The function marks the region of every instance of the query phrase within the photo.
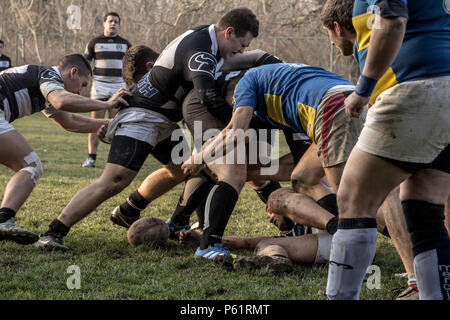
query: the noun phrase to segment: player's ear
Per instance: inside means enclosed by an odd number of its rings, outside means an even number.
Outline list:
[[[78,74],[78,69],[76,67],[72,67],[71,69],[70,67],[69,73],[69,77],[72,78],[76,75]]]
[[[153,61],[148,61],[146,64],[147,71],[148,71],[153,68],[155,62]]]
[[[229,40],[231,35],[231,33],[232,35],[235,31],[233,27],[227,27],[224,31],[224,35],[226,40]]]
[[[341,36],[343,35],[343,31],[342,27],[337,21],[333,21],[334,29],[334,31],[337,36]]]

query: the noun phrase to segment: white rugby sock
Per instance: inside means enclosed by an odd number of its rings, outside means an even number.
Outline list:
[[[339,230],[334,234],[332,241],[326,294],[330,300],[354,300],[359,299],[361,285],[369,267],[373,260],[375,254],[377,242],[377,232],[375,219],[363,218],[357,219],[339,219]]]
[[[444,251],[446,249],[434,249],[426,251],[419,254],[414,257],[414,266],[415,274],[419,291],[419,300],[450,300],[450,264],[443,262],[448,259],[439,259],[440,256],[438,250]],[[448,256],[448,248],[447,250],[447,258]]]

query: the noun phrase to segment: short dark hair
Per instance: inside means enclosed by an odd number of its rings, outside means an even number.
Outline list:
[[[134,45],[128,49],[123,58],[123,64],[122,75],[126,83],[130,85],[134,83],[134,79],[135,75],[140,74],[147,74],[147,68],[146,64],[151,61],[155,62],[160,55],[150,48],[144,45]]]
[[[243,7],[241,8],[237,8],[230,11],[223,16],[216,25],[219,31],[224,30],[229,27],[233,27],[235,31],[237,37],[243,37],[249,32],[254,36],[252,37],[257,37],[259,33],[259,22],[257,19],[255,14],[248,8]]]
[[[80,74],[84,75],[88,75],[89,73],[92,77],[92,69],[90,64],[87,59],[80,54],[72,54],[64,56],[62,59],[60,59],[57,65],[60,70],[65,70],[74,67],[76,67],[80,73]]]
[[[0,39],[0,44],[3,44],[4,46],[4,41]]]
[[[335,21],[337,22],[349,31],[353,33],[356,33],[352,23],[353,9],[354,0],[327,0],[322,10],[321,15],[321,20],[323,25],[330,30],[334,30],[334,26],[333,22]]]
[[[103,22],[106,22],[108,17],[109,16],[113,16],[118,17],[119,21],[119,25],[120,23],[120,19],[121,21],[119,14],[115,12],[109,12],[105,14],[103,18]]]

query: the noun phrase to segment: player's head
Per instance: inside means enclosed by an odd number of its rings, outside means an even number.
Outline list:
[[[235,88],[239,81],[245,75],[245,71],[243,71],[236,76],[226,81],[225,86],[223,92],[224,97],[227,103],[232,107],[234,106],[233,101]]]
[[[125,82],[129,85],[131,85],[138,82],[153,66],[158,57],[158,53],[157,53],[150,48],[146,46],[142,45],[136,45],[129,48],[129,49],[125,54],[123,58],[123,68],[122,72]]]
[[[0,39],[0,56],[2,54],[4,47],[4,41]]]
[[[253,39],[258,36],[259,30],[259,22],[253,12],[247,8],[237,8],[230,11],[222,17],[216,25],[215,24],[219,50],[222,58],[226,59],[230,58],[233,54],[242,53],[246,47],[248,47]]]
[[[327,0],[323,8],[321,15],[321,20],[324,28],[328,33],[331,43],[337,47],[345,57],[353,53],[353,48],[356,38],[356,32],[352,23],[352,13],[354,0]]]
[[[105,36],[116,36],[118,33],[120,29],[120,17],[118,13],[114,12],[109,12],[105,14],[103,19],[104,33]]]
[[[79,94],[82,88],[87,86],[92,76],[92,69],[89,63],[82,55],[78,54],[71,54],[65,56],[58,62],[57,66],[61,73],[62,80],[63,80],[65,89],[70,92],[74,93]]]

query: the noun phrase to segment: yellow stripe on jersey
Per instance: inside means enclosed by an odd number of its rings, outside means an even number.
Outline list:
[[[273,121],[290,128],[288,124],[285,120],[282,112],[281,101],[281,96],[276,95],[272,94],[264,94],[267,109],[267,113],[268,115]]]
[[[370,98],[369,102],[372,106],[375,102],[377,97],[384,91],[392,87],[398,83],[396,76],[392,68],[389,68],[385,73],[378,81]]]
[[[314,124],[316,112],[316,109],[313,108],[307,105],[300,103],[298,103],[298,114],[301,124],[302,127],[305,131],[310,139],[314,142],[315,142],[314,135]]]
[[[363,14],[352,18],[353,25],[357,34],[357,37],[358,51],[360,51],[368,47],[369,45],[371,33],[371,29],[367,26],[373,24],[374,15],[370,12],[367,13]],[[371,21],[368,20],[371,19]]]

